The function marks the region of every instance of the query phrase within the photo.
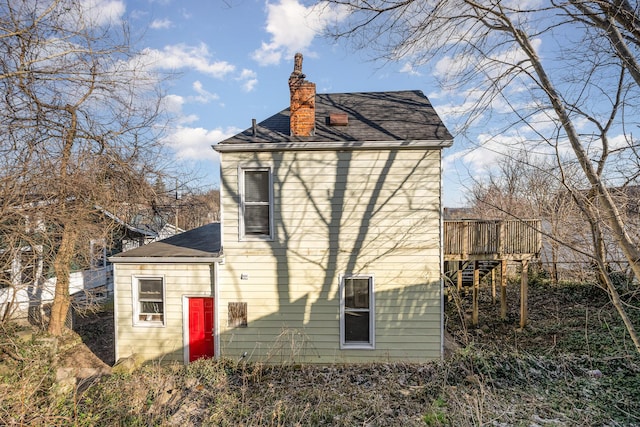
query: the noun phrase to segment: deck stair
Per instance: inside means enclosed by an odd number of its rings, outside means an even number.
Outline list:
[[[462,266],[462,287],[472,287],[474,278],[474,262],[470,261],[465,261]],[[482,260],[477,262],[480,280],[481,280],[494,269],[500,265],[500,261],[492,260]],[[450,283],[457,284],[457,279],[458,267],[455,266],[453,262],[448,262],[449,267],[445,274],[451,281]]]

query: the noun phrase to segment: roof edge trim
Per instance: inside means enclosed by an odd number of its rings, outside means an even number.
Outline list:
[[[240,143],[220,144],[212,145],[213,149],[218,152],[251,152],[258,151],[262,152],[271,151],[325,151],[348,150],[368,150],[391,149],[407,149],[426,148],[430,149],[445,148],[452,146],[453,140],[449,139],[447,140],[427,140],[359,141],[325,142],[314,141],[304,142],[299,141],[289,142],[274,142],[264,143],[260,142],[252,143]]]
[[[124,257],[114,256],[108,258],[110,262],[121,264],[152,264],[159,263],[186,264],[207,264],[223,262],[225,257],[219,256],[193,257]]]

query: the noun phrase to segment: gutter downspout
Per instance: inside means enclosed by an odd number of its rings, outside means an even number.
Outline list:
[[[444,330],[444,217],[443,194],[443,157],[442,150],[439,150],[440,176],[439,199],[440,205],[439,212],[440,210],[439,225],[439,255],[440,273],[439,277],[440,287],[440,359],[444,361],[444,341],[445,337]]]
[[[214,359],[219,359],[221,354],[220,343],[220,330],[219,311],[220,313],[219,304],[219,289],[220,285],[219,278],[219,262],[215,262],[213,267],[214,269],[213,275],[214,275],[213,291],[214,301],[214,326],[215,330],[214,339]]]
[[[118,312],[118,288],[116,280],[118,276],[117,271],[117,262],[113,264],[113,284],[114,318],[114,364],[118,362],[119,358],[118,333],[118,321],[119,317]]]

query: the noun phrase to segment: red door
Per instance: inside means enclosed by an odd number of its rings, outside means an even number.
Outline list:
[[[189,298],[189,362],[202,358],[214,357],[214,299],[209,297],[199,297],[197,298]]]

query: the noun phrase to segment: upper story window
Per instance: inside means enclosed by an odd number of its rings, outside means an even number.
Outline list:
[[[340,326],[341,348],[346,349],[373,349],[375,346],[375,330],[374,289],[373,276],[342,276],[340,290],[341,296],[340,319]]]
[[[247,240],[252,238],[272,240],[273,236],[273,198],[271,170],[268,168],[241,168],[239,177],[240,191],[240,240]]]

